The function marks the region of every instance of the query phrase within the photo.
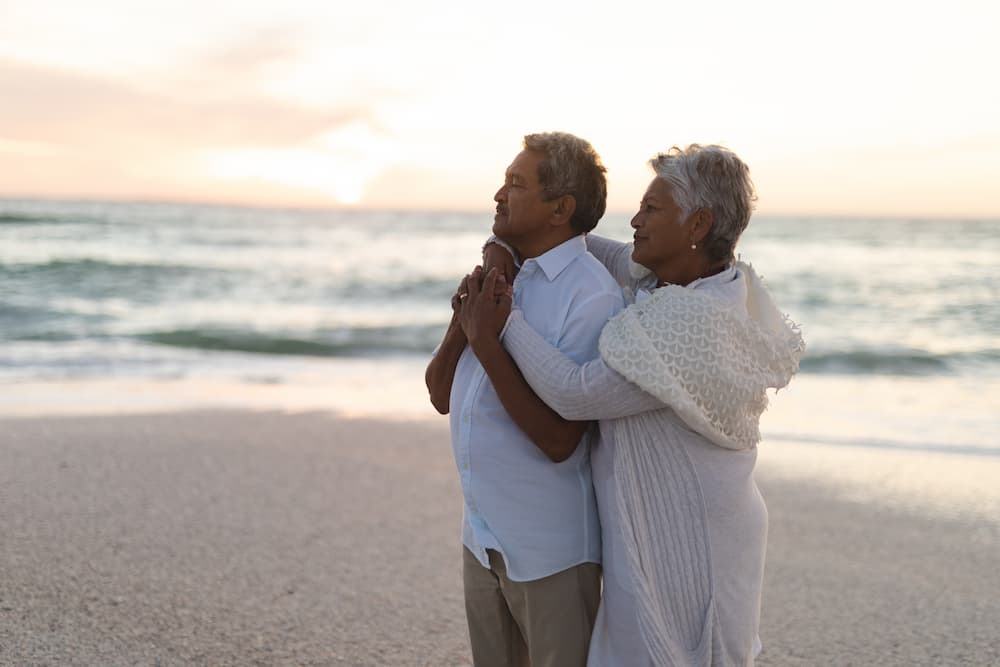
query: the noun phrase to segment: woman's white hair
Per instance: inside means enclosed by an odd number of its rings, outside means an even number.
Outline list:
[[[700,245],[711,261],[733,261],[736,243],[748,225],[757,198],[747,165],[730,150],[721,146],[692,144],[684,148],[675,146],[651,159],[649,163],[656,175],[671,185],[675,202],[683,211],[683,221],[698,209],[709,208],[713,218],[712,227]]]

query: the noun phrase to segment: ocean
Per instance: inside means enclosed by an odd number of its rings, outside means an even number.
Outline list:
[[[386,377],[421,369],[450,319],[449,298],[461,277],[473,267],[492,222],[492,209],[469,213],[441,212],[271,209],[185,204],[0,200],[0,381],[7,392],[24,383],[117,379],[143,380],[210,379],[293,387],[304,374],[378,370]],[[738,249],[764,278],[779,305],[801,324],[808,347],[799,377],[824,380],[823,386],[897,384],[967,388],[985,412],[979,416],[994,427],[1000,400],[975,388],[1000,384],[1000,221],[779,217],[755,216]],[[630,239],[629,214],[610,214],[600,224],[596,232],[623,240]]]

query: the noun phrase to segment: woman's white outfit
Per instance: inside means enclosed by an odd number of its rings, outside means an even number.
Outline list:
[[[765,388],[785,386],[795,372],[804,346],[796,328],[775,308],[752,268],[741,263],[686,287],[668,286],[646,292],[654,283],[629,262],[630,245],[588,237],[588,247],[636,297],[635,302],[610,321],[601,336],[601,357],[582,366],[562,355],[513,311],[503,333],[503,342],[536,393],[566,419],[600,420],[601,442],[592,452],[592,469],[603,534],[604,593],[590,648],[589,666],[624,667],[658,665],[751,665],[760,647],[758,633],[767,526],[767,510],[753,478],[759,418],[767,403]]]

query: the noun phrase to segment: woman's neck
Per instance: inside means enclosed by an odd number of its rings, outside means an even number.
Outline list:
[[[727,261],[712,263],[705,260],[686,266],[677,266],[669,267],[654,272],[658,279],[657,287],[672,284],[686,286],[693,282],[719,273],[725,270],[728,265]]]

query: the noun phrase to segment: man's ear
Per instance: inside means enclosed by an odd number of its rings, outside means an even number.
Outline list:
[[[553,224],[558,225],[569,224],[575,211],[576,203],[574,196],[567,194],[553,200]]]

